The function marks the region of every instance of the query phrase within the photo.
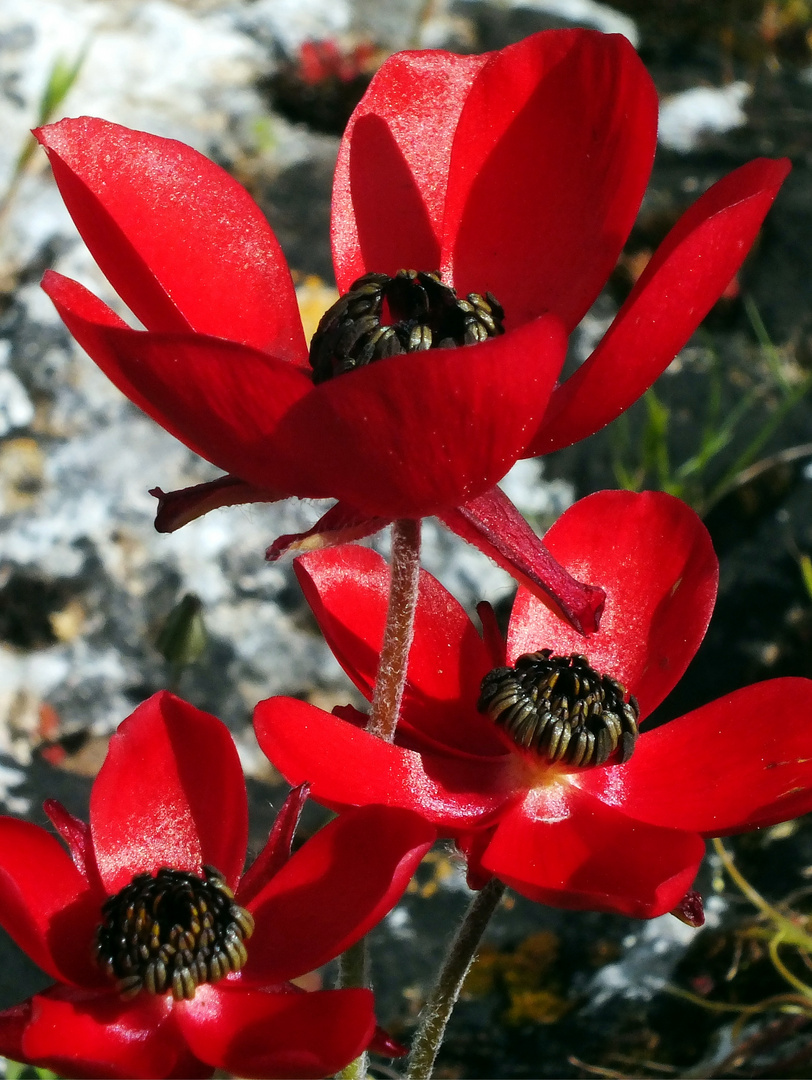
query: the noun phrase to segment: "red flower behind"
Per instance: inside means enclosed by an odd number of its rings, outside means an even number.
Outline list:
[[[377,801],[416,810],[469,855],[469,880],[476,885],[493,874],[528,897],[560,907],[597,909],[650,918],[673,909],[687,893],[704,853],[702,838],[758,828],[800,815],[812,808],[812,757],[808,752],[812,681],[796,678],[775,679],[740,690],[654,730],[644,730],[625,764],[619,745],[606,764],[581,767],[522,748],[488,716],[477,710],[481,681],[488,671],[545,648],[565,657],[586,651],[591,668],[618,681],[639,705],[639,719],[645,720],[680,678],[705,634],[716,594],[717,562],[706,530],[696,515],[677,499],[657,493],[602,492],[573,505],[544,537],[552,553],[571,572],[604,583],[608,597],[600,630],[586,642],[524,588],[517,593],[505,646],[486,613],[484,642],[460,606],[429,574],[423,573],[402,715],[394,746],[368,736],[353,709],[331,715],[300,701],[277,697],[258,704],[254,723],[262,749],[290,781],[311,780],[314,797],[337,810]],[[336,657],[359,689],[370,698],[385,617],[388,573],[385,563],[366,548],[351,546],[300,557],[294,564],[307,598]]]
[[[75,1076],[208,1077],[217,1068],[242,1076],[316,1077],[330,1075],[356,1057],[376,1036],[371,994],[363,989],[305,993],[287,981],[317,968],[357,940],[394,905],[435,835],[415,814],[375,806],[329,824],[291,856],[290,843],[304,796],[294,792],[280,813],[267,846],[243,876],[247,838],[247,799],[237,751],[225,727],[215,718],[164,692],[143,703],[120,727],[92,789],[89,826],[74,818],[54,800],[45,809],[70,850],[70,856],[51,834],[26,821],[0,817],[0,923],[56,984],[0,1015],[0,1054]],[[136,889],[164,875],[173,886],[184,873],[212,908],[212,895],[200,877],[205,866],[214,867],[232,893],[243,923],[255,923],[246,940],[247,961],[221,978],[192,987],[192,999],[175,1000],[172,980],[164,993],[143,988],[127,1001],[93,954],[104,903],[133,882]]]
[[[49,271],[42,283],[74,336],[126,395],[176,437],[231,474],[204,486],[161,496],[158,526],[169,531],[214,507],[295,496],[338,498],[340,504],[304,536],[285,537],[270,549],[273,557],[289,546],[333,543],[370,534],[396,518],[436,515],[535,589],[555,596],[572,622],[590,630],[601,597],[550,582],[544,552],[493,486],[518,459],[547,452],[592,434],[628,407],[672,360],[737,271],[789,167],[787,161],[755,160],[718,182],[684,215],[655,254],[598,348],[574,375],[556,387],[568,334],[604,286],[634,221],[648,180],[656,142],[657,98],[652,81],[626,38],[581,29],[539,33],[499,52],[463,57],[440,51],[397,53],[382,66],[351,120],[340,149],[333,196],[332,248],[340,293],[368,272],[396,275],[400,269],[437,272],[459,295],[493,293],[505,311],[504,334],[473,346],[406,353],[313,385],[291,278],[276,239],[252,199],[225,172],[184,145],[93,119],[66,120],[38,131],[70,213],[100,267],[147,332],[134,331],[80,285]]]

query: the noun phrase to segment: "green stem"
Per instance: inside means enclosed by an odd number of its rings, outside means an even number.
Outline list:
[[[781,941],[792,944],[807,952],[812,951],[812,939],[802,926],[784,915],[767,901],[760,894],[744,877],[735,864],[731,856],[719,838],[713,838],[712,844],[725,869],[739,889],[774,927]]]
[[[370,987],[367,938],[364,937],[346,950],[339,958],[339,967],[337,984],[339,988],[366,988]],[[365,1051],[336,1074],[338,1080],[366,1080],[369,1062],[369,1054]]]
[[[493,877],[474,897],[447,955],[434,988],[422,1012],[408,1061],[405,1080],[428,1080],[432,1075],[435,1060],[443,1039],[446,1027],[469,969],[475,957],[482,936],[505,891],[505,885]]]
[[[402,519],[392,523],[391,575],[387,619],[367,731],[390,743],[394,737],[406,680],[409,652],[412,642],[419,581],[420,557],[420,520]]]

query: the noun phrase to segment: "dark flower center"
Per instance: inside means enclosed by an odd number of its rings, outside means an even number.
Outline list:
[[[495,668],[483,678],[478,706],[479,711],[488,714],[520,748],[535,752],[552,763],[561,762],[575,766],[603,765],[617,751],[617,762],[625,762],[631,757],[638,734],[639,705],[633,695],[626,699],[624,686],[608,676],[599,674],[590,667],[586,657],[576,654],[565,657],[552,655],[552,649],[521,656],[513,667]]]
[[[204,877],[163,867],[153,876],[147,873],[138,875],[124,888],[105,902],[102,908],[102,920],[96,934],[96,955],[99,964],[116,983],[121,994],[128,999],[144,989],[153,995],[170,991],[176,1000],[192,999],[198,985],[213,983],[242,968],[248,958],[244,942],[253,934],[254,920],[250,913],[238,905],[222,874],[212,867],[204,866]]]
[[[323,316],[311,342],[310,359],[314,382],[318,384],[338,375],[381,359],[404,353],[474,344],[503,333],[504,310],[493,295],[471,293],[464,299],[458,297],[454,289],[442,283],[440,273],[401,269],[394,277],[377,273],[368,273],[354,282],[348,291]]]

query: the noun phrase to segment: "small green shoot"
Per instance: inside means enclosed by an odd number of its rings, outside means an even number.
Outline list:
[[[812,558],[807,554],[802,554],[799,561],[803,582],[809,599],[812,600]]]
[[[58,1074],[46,1069],[16,1062],[8,1059],[0,1058],[0,1068],[4,1062],[5,1068],[4,1075],[7,1080],[58,1080]]]
[[[73,62],[60,56],[56,58],[51,68],[47,82],[40,99],[35,127],[43,126],[52,120],[78,77],[87,55],[88,45],[85,45]],[[4,220],[19,187],[34,158],[34,153],[38,145],[33,135],[28,135],[25,140],[17,157],[11,179],[4,195],[0,200],[0,224]]]
[[[719,359],[715,355],[709,372],[697,449],[678,465],[672,463],[672,418],[670,409],[653,388],[644,395],[645,419],[636,437],[632,435],[631,419],[625,413],[612,428],[612,465],[618,485],[628,490],[639,491],[646,487],[654,487],[683,499],[704,515],[725,495],[747,481],[752,474],[773,463],[773,458],[759,460],[759,455],[793,409],[812,389],[812,374],[795,383],[788,378],[782,357],[770,338],[753,299],[745,296],[744,305],[769,375],[769,384],[750,389],[734,406],[725,412],[722,396],[722,375]],[[751,440],[718,477],[711,479],[711,467],[732,443],[743,422],[769,393],[777,399]],[[785,451],[775,457],[775,461],[806,456],[808,447],[804,446]]]
[[[198,661],[208,647],[208,636],[202,614],[203,605],[200,599],[193,594],[186,594],[170,612],[157,638],[156,647],[167,662],[171,673],[171,689],[176,689],[183,671]]]

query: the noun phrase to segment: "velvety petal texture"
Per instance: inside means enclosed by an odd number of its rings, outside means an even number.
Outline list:
[[[669,912],[689,890],[705,852],[704,842],[688,831],[651,827],[596,799],[586,797],[566,799],[557,791],[550,800],[543,791],[530,793],[525,801],[507,813],[500,821],[481,861],[486,869],[525,896],[539,902],[567,908],[616,912],[638,918],[650,918]]]
[[[375,805],[348,811],[315,834],[262,888],[248,905],[257,923],[243,977],[267,984],[278,983],[317,968],[353,944],[388,913],[405,890],[418,865],[436,838],[436,832],[414,813]],[[329,918],[324,911],[325,898],[329,898]]]
[[[48,151],[61,190],[83,236],[120,295],[147,327],[147,333],[132,330],[80,285],[49,272],[43,284],[75,337],[119,387],[152,417],[195,451],[247,484],[253,497],[337,497],[372,516],[422,516],[479,494],[501,478],[534,438],[565,355],[565,337],[559,321],[547,315],[513,334],[470,349],[434,350],[376,364],[314,388],[310,379],[290,278],[272,233],[248,195],[220,169],[180,144],[84,117],[41,129],[37,135]],[[214,265],[202,272],[206,236]],[[472,417],[478,418],[478,439],[468,439]],[[208,506],[226,504],[216,491]]]
[[[542,316],[511,333],[465,348],[431,350],[389,358],[320,384],[300,405],[291,410],[274,440],[299,452],[309,464],[316,479],[334,495],[365,513],[391,517],[427,516],[474,497],[491,488],[523,454],[537,430],[564,359],[566,340],[560,321],[553,316]]]
[[[277,814],[268,839],[262,850],[242,877],[240,884],[240,898],[243,906],[248,906],[271,878],[280,871],[291,857],[293,841],[302,811],[309,795],[309,785],[302,784],[291,791]]]
[[[476,75],[488,61],[488,56],[458,56],[438,51],[397,53],[383,64],[350,120],[339,151],[333,191],[332,240],[337,286],[344,293],[353,281],[368,271],[395,274],[399,268],[440,269],[451,151],[459,116]]]
[[[122,1008],[119,996],[108,992],[92,994],[57,986],[35,996],[30,1000],[30,1015],[22,1041],[20,1060],[34,1062],[66,1077],[114,1077],[126,1080],[130,1077],[159,1078],[209,1077],[212,1070],[191,1051],[178,1032],[170,1002],[165,998],[141,998],[129,1008]]]
[[[643,820],[659,825],[679,820],[682,826],[710,837],[762,828],[812,811],[812,756],[810,752],[810,717],[812,713],[812,681],[799,678],[782,678],[751,685],[645,734],[634,757],[634,769],[610,768],[599,778],[601,797]]]
[[[447,197],[444,261],[459,292],[491,290],[505,307],[508,327],[521,324],[543,311],[556,312],[570,331],[579,322],[607,280],[634,222],[650,174],[656,142],[657,95],[652,81],[627,38],[564,29],[530,37],[489,56],[472,85],[455,134]]]
[[[247,802],[242,771],[235,745],[224,725],[216,718],[193,707],[164,691],[146,701],[122,724],[110,742],[108,753],[91,792],[90,818],[97,863],[107,892],[116,893],[138,872],[154,873],[163,865],[198,874],[205,863],[217,868],[233,888],[244,864],[248,827]],[[211,785],[215,777],[217,794],[213,799]]]
[[[375,1031],[371,992],[367,990],[348,990],[305,993],[268,993],[261,991],[220,991],[215,987],[198,995],[190,1005],[179,1011],[178,1024],[187,1043],[202,1059],[235,1076],[281,1077],[299,1080],[331,1076],[357,1057],[370,1043]]]
[[[0,817],[0,924],[56,982],[45,991],[0,1014],[0,1052],[16,1060],[50,1068],[67,1077],[208,1077],[218,1068],[245,1077],[318,1077],[334,1074],[378,1038],[371,992],[358,990],[306,993],[285,980],[301,976],[329,961],[361,937],[395,905],[437,832],[420,814],[378,805],[351,810],[291,853],[293,837],[307,789],[294,790],[285,802],[266,847],[245,876],[241,877],[247,842],[247,796],[235,745],[223,723],[165,692],[146,701],[118,728],[92,791],[89,828],[51,801],[46,809],[74,855],[75,863],[56,838],[33,824]],[[194,986],[191,997],[177,1001],[171,992],[149,992],[149,973],[138,971],[143,983],[129,999],[95,959],[98,927],[111,918],[110,898],[143,877],[181,870],[203,881],[205,865],[220,871],[235,894],[235,903],[253,912],[255,932],[246,938],[247,961],[214,982]],[[185,927],[192,937],[201,931],[191,922]],[[172,914],[182,921],[182,904]]]
[[[561,655],[586,652],[593,667],[614,677],[638,700],[643,719],[656,707],[679,680],[704,637],[715,602],[718,579],[718,565],[709,534],[696,514],[677,498],[657,492],[604,491],[576,502],[550,529],[544,539],[552,554],[573,574],[603,586],[607,597],[599,631],[586,641],[525,589],[518,590],[507,639],[508,663],[546,646]]]
[[[504,752],[500,741],[494,736],[491,725],[475,712],[480,683],[491,664],[483,643],[462,607],[429,573],[421,571],[413,642],[409,657],[409,674],[403,704],[403,719],[429,734],[440,745],[476,753],[493,754]],[[294,568],[306,598],[332,651],[359,690],[371,701],[386,621],[389,584],[389,567],[381,557],[369,549],[354,545],[295,560]]]
[[[574,30],[535,35],[505,49],[479,57],[461,57],[441,52],[396,54],[383,65],[350,121],[341,146],[333,193],[333,249],[339,290],[344,291],[355,278],[372,269],[392,274],[402,267],[440,269],[460,293],[493,291],[506,309],[509,327],[518,326],[545,311],[556,311],[571,330],[598,293],[614,265],[637,212],[649,176],[656,142],[657,100],[654,85],[627,39]]]
[[[513,504],[498,487],[458,507],[444,511],[439,517],[452,531],[479,549],[545,603],[549,603],[562,614],[579,634],[588,635],[597,630],[604,609],[605,593],[599,585],[590,584],[589,580],[577,581],[554,558]]]
[[[484,636],[481,640],[451,597],[428,574],[421,577],[416,618],[416,646],[410,657],[402,713],[393,744],[363,731],[364,718],[352,709],[326,713],[301,701],[275,697],[256,706],[255,727],[262,750],[293,784],[309,780],[315,797],[336,810],[377,803],[410,808],[456,842],[469,858],[468,882],[478,889],[494,875],[531,899],[565,908],[603,910],[649,919],[677,908],[688,893],[704,852],[704,837],[763,827],[812,809],[812,770],[807,729],[812,693],[810,679],[779,679],[743,689],[650,732],[644,728],[624,764],[614,752],[603,765],[576,766],[513,742],[508,732],[477,710],[481,682],[488,669],[513,665],[520,656],[546,649],[557,655],[583,654],[594,670],[623,684],[625,699],[636,695],[643,720],[677,682],[704,637],[716,594],[718,566],[705,525],[691,509],[669,494],[608,491],[588,497],[566,511],[544,538],[563,568],[605,586],[606,606],[600,629],[586,640],[528,591],[520,589],[511,614],[506,645],[499,643],[495,617],[488,605],[480,606]],[[377,554],[350,546],[303,556],[295,564],[307,598],[336,656],[363,693],[370,698],[388,593],[388,572]]]
[[[130,129],[95,118],[66,119],[34,132],[46,151],[66,206],[93,256],[117,293],[150,331],[193,332],[226,338],[280,355],[293,362],[305,363],[307,353],[290,273],[275,236],[253,199],[226,171],[183,143]]]
[[[53,836],[31,823],[0,817],[0,924],[37,965],[53,978],[70,983],[94,979],[96,974],[88,961],[85,944],[95,928],[98,912],[98,896],[91,893],[87,883],[64,849]]]
[[[146,333],[132,330],[83,287],[50,271],[43,278],[43,285],[72,334],[119,389],[169,432],[211,462],[256,484],[245,472],[261,468],[259,458],[270,449],[268,445],[285,414],[313,390],[308,374],[291,364],[240,343],[200,335]],[[298,472],[295,459],[285,462],[283,447],[279,447],[274,481],[269,490],[278,498],[287,497],[297,485],[306,487],[307,479]],[[307,488],[309,494],[316,497],[327,492]]]
[[[566,340],[559,320],[543,316],[513,333],[467,349],[434,350],[387,359],[314,387],[304,371],[285,360],[240,343],[204,335],[147,333],[132,330],[81,285],[48,271],[42,283],[71,332],[113,382],[144,411],[193,450],[240,479],[263,501],[295,495],[315,498],[337,496],[367,515],[424,516],[480,494],[504,475],[535,435],[564,360]],[[477,440],[468,439],[472,417],[480,417]]]
[[[788,160],[756,159],[716,183],[687,210],[656,251],[605,336],[588,359],[553,394],[544,421],[529,450],[533,454],[543,454],[575,442],[599,430],[627,409],[655,380],[685,344],[739,269],[791,165]]]
[[[146,331],[133,330],[83,287],[49,271],[42,284],[78,342],[130,399],[187,446],[229,474],[197,490],[159,495],[158,528],[169,531],[214,508],[290,497],[339,499],[338,518],[270,545],[270,557],[359,538],[395,519],[435,515],[558,609],[577,631],[589,634],[598,626],[603,594],[569,578],[493,495],[493,488],[516,461],[582,439],[616,417],[647,389],[686,341],[737,271],[786,173],[789,163],[759,158],[718,182],[689,209],[653,258],[606,336],[580,370],[557,387],[567,338],[604,286],[631,229],[650,174],[656,141],[657,94],[639,58],[626,38],[583,29],[545,31],[483,56],[458,56],[439,50],[399,53],[384,62],[349,122],[338,155],[331,210],[335,278],[343,295],[363,273],[438,272],[460,297],[493,294],[504,309],[504,334],[474,345],[414,352],[364,364],[314,387],[291,279],[277,240],[249,195],[220,168],[182,144],[91,118],[67,119],[37,130],[69,210],[97,263]]]
[[[344,810],[352,806],[379,804],[412,810],[440,830],[441,835],[453,835],[488,823],[521,792],[508,754],[493,758],[449,753],[420,752],[376,738],[346,721],[293,698],[275,697],[259,703],[254,712],[254,725],[260,747],[291,784],[309,780],[313,797],[333,809]]]

